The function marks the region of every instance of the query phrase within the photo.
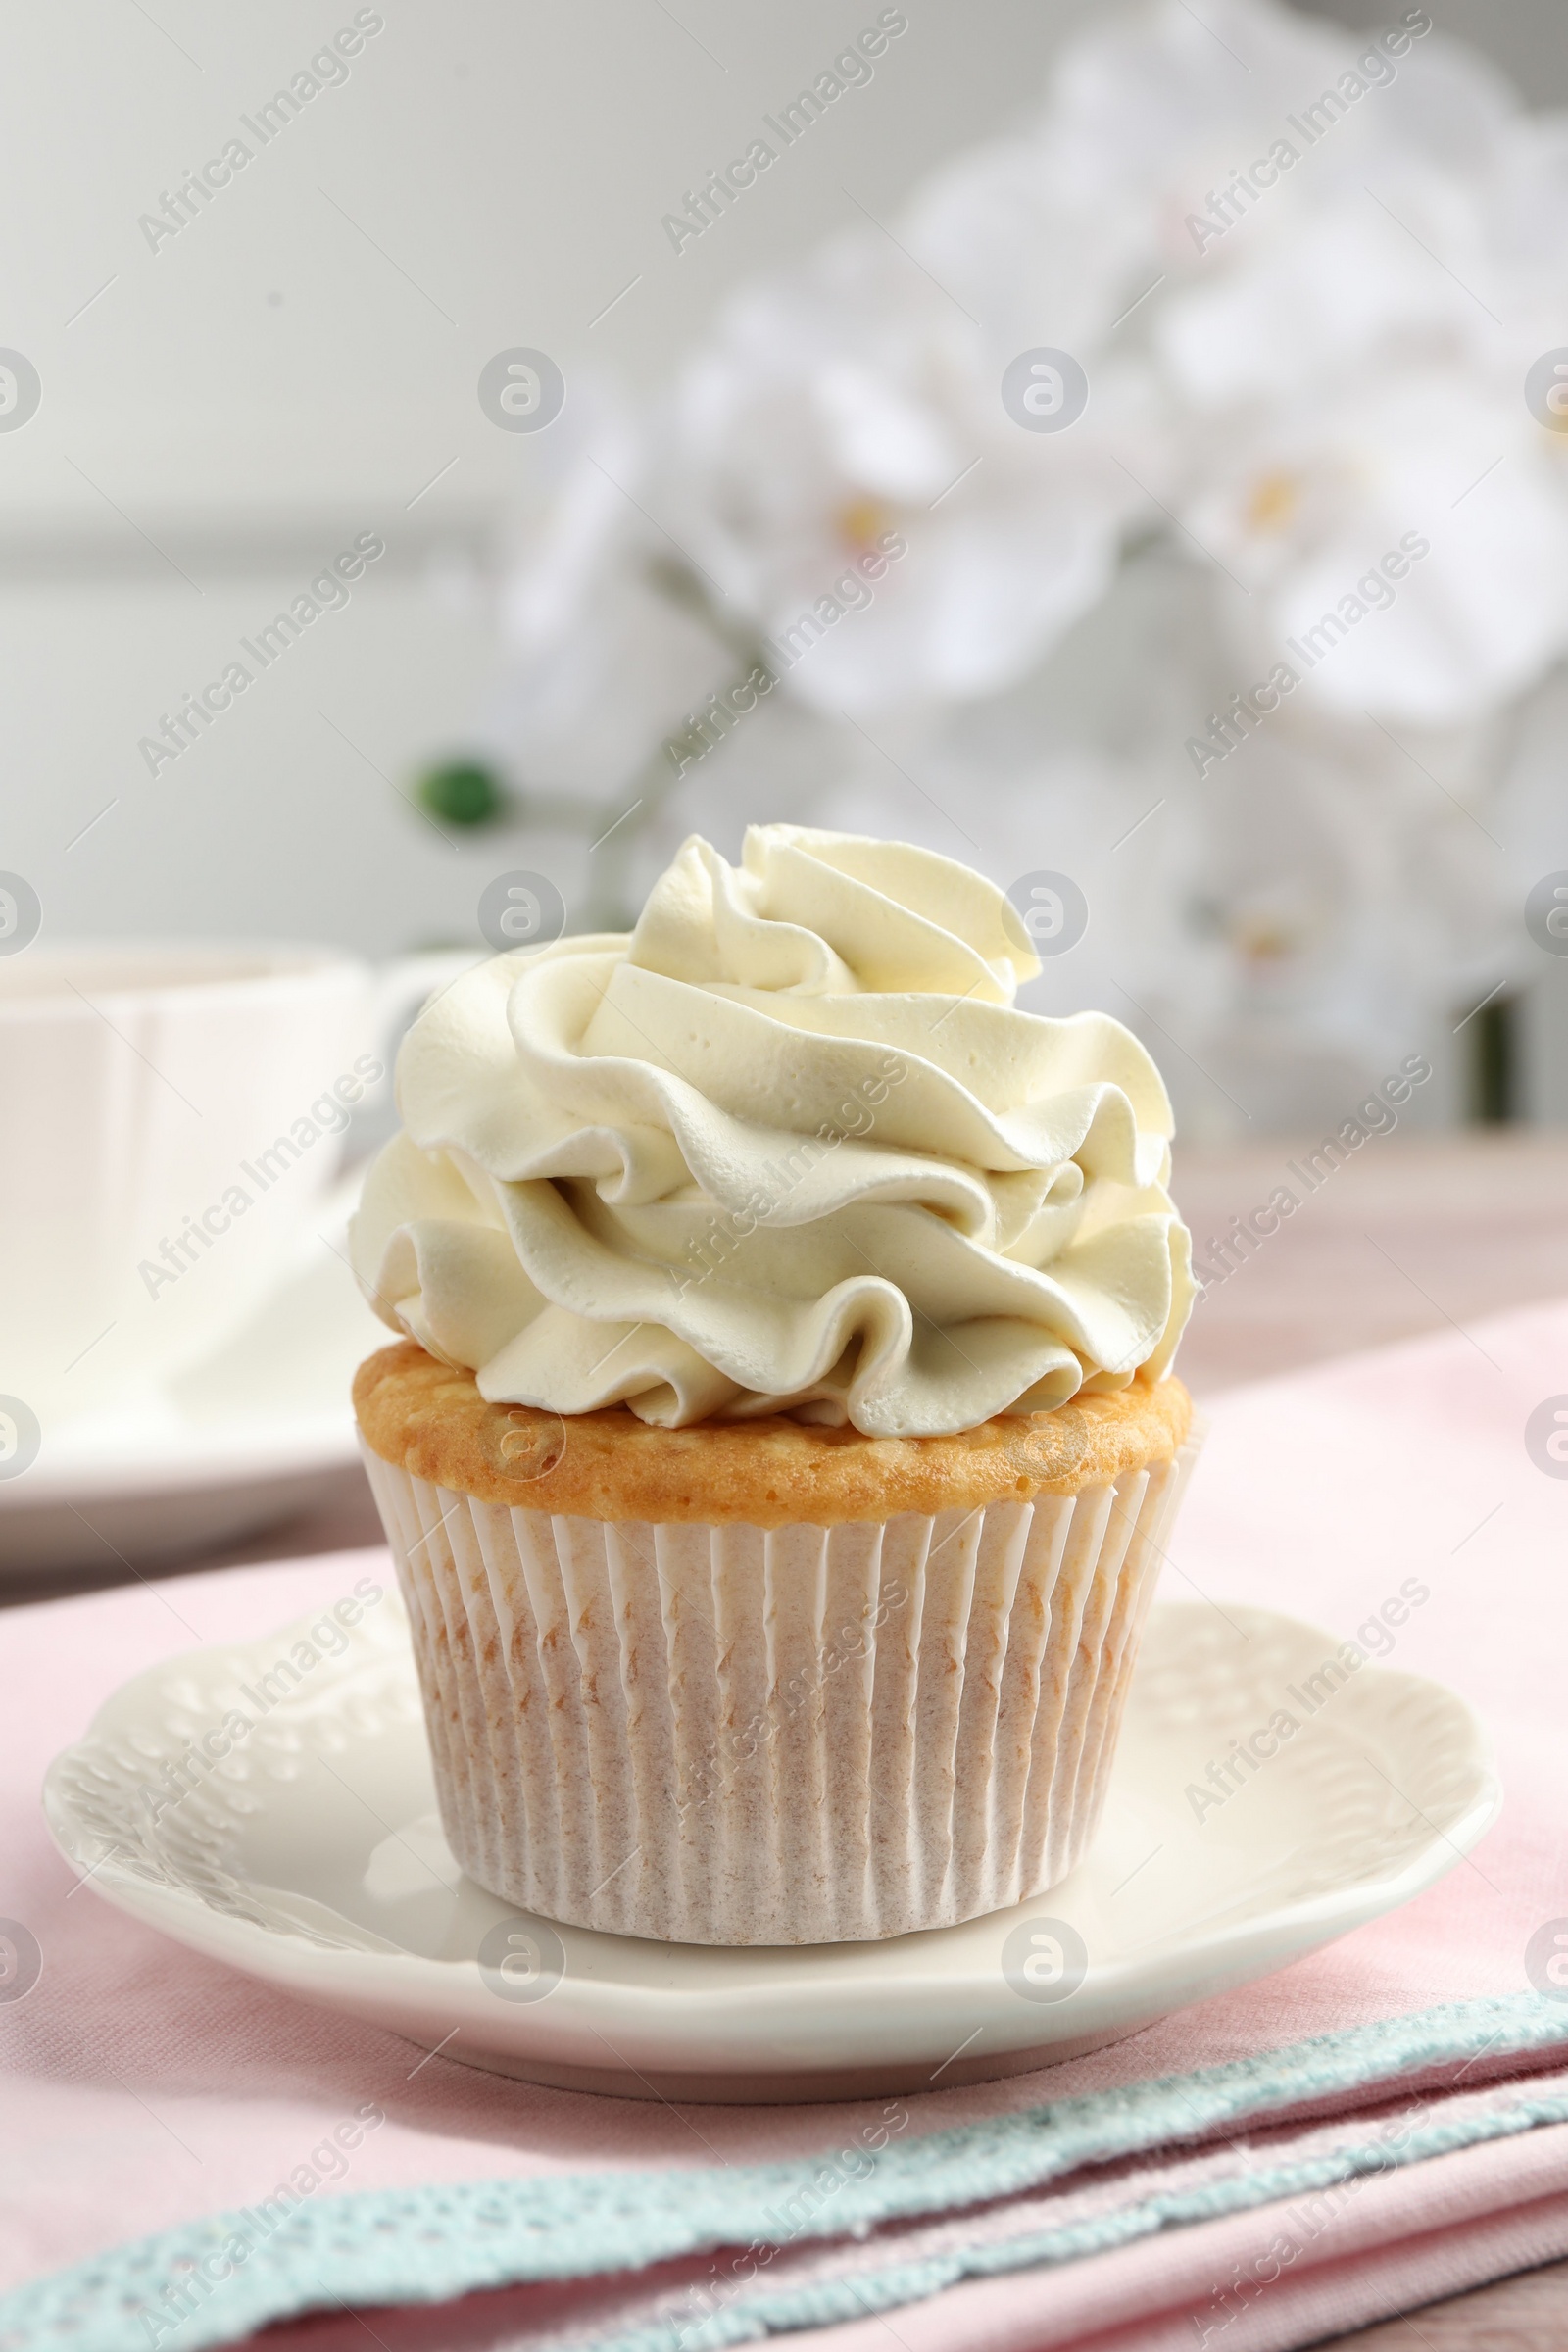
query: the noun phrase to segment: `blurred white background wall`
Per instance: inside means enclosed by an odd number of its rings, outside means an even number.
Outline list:
[[[501,858],[491,838],[443,836],[407,799],[421,759],[462,748],[493,655],[482,626],[437,588],[480,545],[497,506],[549,461],[548,437],[499,433],[479,409],[475,379],[498,349],[537,345],[557,358],[579,396],[595,377],[662,384],[732,287],[850,222],[886,221],[919,173],[1033,104],[1062,35],[1094,14],[1083,0],[914,0],[875,69],[703,236],[676,252],[660,223],[881,9],[806,0],[785,13],[752,0],[574,0],[574,5],[352,6],[341,0],[215,11],[188,0],[102,0],[71,16],[14,12],[2,94],[9,266],[0,340],[37,368],[42,402],[24,431],[0,432],[0,662],[5,713],[0,865],[29,877],[51,937],[160,932],[334,938],[373,953],[474,936],[474,901]],[[385,554],[176,760],[151,773],[138,744],[360,534],[384,541]],[[1491,49],[1539,104],[1568,96],[1568,39],[1555,7],[1436,3],[1435,22]],[[1538,1115],[1568,1116],[1568,1001],[1531,1011],[1529,1101]],[[142,223],[237,134],[252,157],[172,236]],[[261,144],[257,115],[346,28],[357,52]],[[1338,14],[1358,27],[1380,21],[1349,0]]]
[[[653,384],[664,379],[728,288],[858,213],[889,209],[923,166],[987,130],[1038,87],[1058,29],[1079,11],[1057,0],[1003,0],[916,12],[874,74],[709,236],[674,252],[660,220],[879,11],[810,0],[796,8],[592,0],[568,7],[386,5],[340,85],[322,89],[178,234],[150,245],[138,220],[243,128],[357,11],[339,0],[216,11],[181,0],[105,0],[63,31],[47,12],[13,16],[3,111],[10,230],[7,304],[0,339],[34,362],[44,396],[26,429],[0,435],[0,662],[6,712],[1,862],[34,882],[51,936],[163,930],[331,936],[374,952],[472,933],[475,893],[497,858],[483,839],[453,850],[397,796],[418,755],[461,742],[493,649],[429,590],[431,565],[479,536],[496,504],[550,457],[543,439],[497,432],[474,396],[480,367],[501,347],[542,346],[578,385],[597,371]],[[151,776],[137,745],[337,552],[366,530],[385,539],[385,559],[179,760]]]

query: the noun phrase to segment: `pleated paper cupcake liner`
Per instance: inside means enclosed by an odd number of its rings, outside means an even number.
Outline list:
[[[866,1940],[954,1923],[1015,1904],[1055,1885],[1086,1851],[1100,1815],[1142,1626],[1193,1445],[1182,1455],[1068,1495],[831,1527],[610,1523],[481,1502],[366,1455],[410,1612],[445,1834],[466,1873],[499,1896],[553,1920],[662,1940],[727,1945]]]

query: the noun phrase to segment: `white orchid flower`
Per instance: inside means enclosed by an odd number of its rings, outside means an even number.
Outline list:
[[[481,742],[497,745],[526,789],[594,800],[614,796],[734,664],[722,642],[662,585],[671,548],[642,510],[647,488],[646,445],[606,403],[584,400],[573,427],[564,416],[533,491],[507,516],[494,612],[504,659],[476,730]]]
[[[741,612],[783,652],[786,688],[821,709],[854,710],[984,695],[1019,676],[1107,587],[1137,487],[1111,457],[1117,413],[1134,397],[1128,384],[1096,384],[1087,415],[1059,433],[1022,429],[1002,404],[1003,345],[895,244],[870,230],[837,241],[801,271],[736,302],[678,388],[676,499],[691,552]]]

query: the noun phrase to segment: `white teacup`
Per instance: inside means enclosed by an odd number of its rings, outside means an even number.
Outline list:
[[[336,950],[311,947],[167,943],[37,949],[0,959],[0,1397],[19,1400],[23,1414],[4,1406],[0,1436],[14,1459],[53,1424],[89,1409],[138,1396],[226,1339],[255,1308],[300,1246],[338,1169],[350,1117],[382,1088],[396,1019],[472,957],[420,956],[377,971]]]

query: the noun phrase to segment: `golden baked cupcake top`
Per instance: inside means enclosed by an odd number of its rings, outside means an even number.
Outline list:
[[[884,1438],[774,1416],[664,1429],[643,1423],[621,1405],[565,1417],[525,1405],[485,1401],[471,1373],[440,1363],[407,1341],[370,1356],[357,1373],[353,1397],[361,1429],[373,1453],[416,1478],[489,1503],[613,1522],[824,1526],[1076,1493],[1127,1471],[1173,1458],[1188,1434],[1193,1411],[1187,1391],[1174,1377],[1080,1396],[1049,1413],[995,1417],[972,1429],[947,1435]]]

